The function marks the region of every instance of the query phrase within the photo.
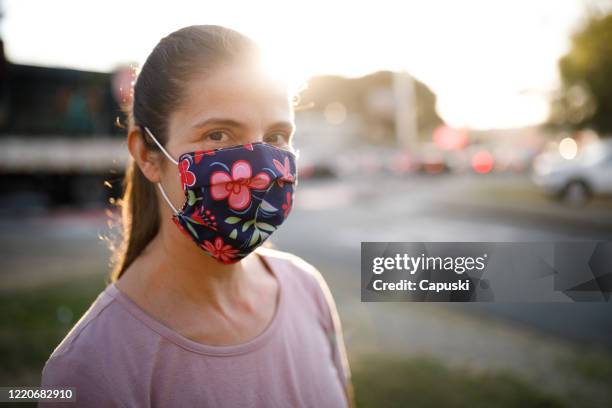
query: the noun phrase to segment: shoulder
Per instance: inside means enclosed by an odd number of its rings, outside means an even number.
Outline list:
[[[113,320],[109,314],[113,312],[114,300],[105,290],[99,295],[88,309],[53,351],[43,367],[41,381],[41,387],[75,387],[75,392],[80,403],[88,401],[92,403],[105,403],[109,406],[118,406],[110,400],[113,388],[109,379],[109,371],[105,361],[113,330]]]
[[[51,354],[50,359],[66,355],[80,348],[87,348],[94,337],[92,332],[97,331],[101,325],[108,322],[107,316],[114,300],[108,293],[108,287],[97,296],[88,309],[74,325],[59,344],[56,347]]]
[[[122,406],[119,402],[114,400],[115,394],[115,387],[112,386],[108,376],[108,372],[95,364],[92,360],[83,359],[84,356],[77,353],[70,352],[66,352],[62,354],[56,354],[48,359],[42,371],[41,382],[41,387],[67,388],[69,387],[74,389],[74,393],[80,406],[106,406],[111,407]],[[74,406],[74,403],[66,403],[67,406]],[[38,406],[47,406],[42,403]],[[59,406],[54,404],[51,406]]]
[[[47,360],[42,371],[41,385],[46,386],[73,385],[90,395],[98,397],[103,390],[113,389],[113,395],[122,387],[116,383],[118,377],[130,375],[135,371],[134,362],[141,354],[155,346],[159,341],[158,337],[128,309],[118,300],[116,287],[109,284],[98,296],[87,310],[53,351]]]

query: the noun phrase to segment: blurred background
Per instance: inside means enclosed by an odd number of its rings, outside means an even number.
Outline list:
[[[113,223],[127,152],[120,105],[130,101],[130,87],[139,66],[162,36],[189,24],[218,24],[232,27],[258,40],[267,51],[271,67],[291,76],[295,84],[305,84],[297,111],[295,145],[302,151],[294,214],[271,240],[279,249],[293,252],[319,268],[332,289],[341,317],[359,406],[612,406],[612,309],[608,292],[599,303],[462,304],[364,303],[360,301],[360,241],[548,241],[612,239],[612,7],[611,1],[525,1],[329,2],[245,2],[7,1],[0,2],[0,337],[0,385],[37,385],[46,358],[104,287],[109,268],[109,242],[118,233]]]

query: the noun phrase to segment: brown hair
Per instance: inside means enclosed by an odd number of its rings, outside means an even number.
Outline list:
[[[133,105],[126,107],[129,132],[138,127],[145,143],[148,148],[157,152],[154,142],[142,130],[146,125],[164,146],[167,141],[167,122],[170,115],[183,100],[188,82],[197,74],[210,72],[224,65],[235,63],[247,64],[258,60],[260,50],[256,43],[247,37],[231,29],[213,25],[196,25],[180,29],[163,38],[155,47],[140,70],[134,86]],[[109,277],[111,282],[116,281],[140,254],[158,232],[160,223],[159,206],[154,185],[145,177],[136,163],[130,158],[123,181],[124,197],[117,203],[121,210],[121,241],[118,247],[111,246],[113,253],[113,267]]]

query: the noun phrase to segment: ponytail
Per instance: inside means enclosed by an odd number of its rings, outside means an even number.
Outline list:
[[[118,280],[125,271],[155,236],[159,229],[159,205],[154,186],[144,175],[134,160],[130,158],[123,183],[124,193],[120,203],[123,233],[121,245],[114,255],[114,266],[110,278],[111,282]]]

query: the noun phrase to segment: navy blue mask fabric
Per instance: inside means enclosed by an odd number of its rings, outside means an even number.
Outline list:
[[[296,154],[263,142],[255,142],[231,147],[182,154],[177,162],[186,199],[184,205],[173,217],[175,224],[201,248],[218,261],[227,264],[238,262],[266,241],[288,217],[294,203],[294,189],[297,185]]]

